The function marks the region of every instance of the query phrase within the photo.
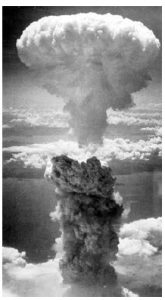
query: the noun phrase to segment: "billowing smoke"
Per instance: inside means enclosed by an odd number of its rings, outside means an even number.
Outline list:
[[[43,18],[29,25],[22,34],[17,43],[18,54],[22,62],[33,71],[39,84],[50,93],[62,98],[65,102],[64,110],[70,113],[70,125],[80,144],[91,143],[100,143],[107,125],[106,118],[106,112],[108,108],[117,109],[124,109],[133,106],[132,94],[147,86],[147,82],[150,80],[149,69],[157,55],[159,48],[159,42],[151,31],[141,23],[110,14],[100,15],[93,13],[65,16],[52,16]],[[102,286],[116,283],[116,275],[111,263],[115,260],[118,249],[118,231],[122,209],[121,198],[114,191],[115,180],[111,174],[111,169],[107,167],[102,167],[98,159],[94,157],[80,163],[63,155],[52,158],[51,164],[47,166],[45,177],[53,182],[56,188],[57,208],[51,216],[59,221],[61,230],[61,238],[56,239],[56,252],[62,246],[60,265],[60,269],[65,282],[79,282],[87,284],[96,284]]]
[[[101,142],[105,130],[107,125],[106,118],[106,110],[110,107],[114,109],[123,109],[134,105],[131,94],[145,87],[150,79],[149,68],[158,53],[159,43],[152,31],[147,28],[140,22],[136,22],[109,14],[101,15],[94,13],[82,14],[45,17],[27,27],[17,41],[18,54],[22,62],[34,71],[35,75],[40,84],[52,94],[62,97],[65,101],[65,110],[70,113],[70,125],[77,138],[80,143]]]
[[[117,193],[115,195],[114,188],[115,178],[112,178],[110,167],[102,167],[98,159],[93,157],[80,164],[78,162],[63,155],[52,158],[51,163],[47,168],[44,176],[56,186],[55,190],[58,201],[55,212],[50,215],[59,221],[62,234],[60,239],[55,240],[57,244],[56,251],[61,243],[62,249],[58,252],[62,253],[62,257],[60,261],[60,267],[64,281],[68,283],[73,282],[77,282],[83,284],[99,284],[100,286],[113,284],[114,286],[116,282],[116,275],[114,270],[110,263],[115,260],[118,249],[118,236],[116,231],[119,226],[119,217],[123,211],[121,199]]]

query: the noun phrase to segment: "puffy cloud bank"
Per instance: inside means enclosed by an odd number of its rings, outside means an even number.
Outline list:
[[[48,157],[55,155],[65,154],[76,160],[80,161],[84,161],[92,156],[96,156],[104,165],[108,165],[109,162],[114,159],[122,160],[122,161],[127,159],[132,160],[144,160],[146,161],[155,155],[156,156],[161,157],[162,146],[161,131],[158,135],[147,140],[140,140],[136,142],[132,141],[128,139],[119,138],[113,139],[103,138],[103,144],[97,147],[91,143],[87,146],[80,147],[78,143],[74,141],[69,141],[59,140],[55,142],[51,143],[43,144],[33,144],[25,146],[17,146],[5,147],[2,151],[12,153],[12,157],[6,163],[17,162],[23,162],[25,167],[29,166],[39,168],[45,167]]]
[[[114,265],[116,271],[118,275],[119,280],[121,284],[137,293],[141,296],[146,296],[150,297],[157,296],[161,296],[162,280],[162,237],[162,217],[156,218],[151,218],[134,221],[128,224],[124,224],[121,228],[119,234],[119,247],[118,258]]]
[[[119,256],[122,255],[130,255],[149,256],[161,250],[162,240],[162,218],[160,217],[156,219],[154,218],[144,219],[132,222],[129,224],[124,224],[120,231],[120,239]]]
[[[122,109],[132,106],[133,102],[131,94],[146,86],[150,77],[148,73],[149,67],[152,63],[157,55],[159,48],[159,42],[154,35],[152,31],[145,27],[142,23],[133,21],[109,14],[101,15],[93,13],[83,14],[45,17],[29,25],[23,32],[21,36],[17,41],[18,54],[22,62],[34,71],[39,83],[51,93],[61,97],[66,101],[65,110],[71,114],[70,124],[80,143],[100,142],[107,125],[106,120],[106,110],[110,107],[114,109]]]
[[[16,297],[20,296],[25,297],[37,297],[48,296],[52,297],[63,296],[68,287],[68,286],[62,284],[62,279],[61,275],[59,271],[59,263],[58,258],[53,260],[49,260],[44,263],[37,264],[27,263],[26,256],[25,252],[20,252],[16,249],[7,247],[3,247],[3,296],[10,297]]]

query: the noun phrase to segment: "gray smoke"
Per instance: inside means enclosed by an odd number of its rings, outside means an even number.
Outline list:
[[[109,14],[101,15],[94,13],[45,17],[31,24],[24,30],[21,37],[17,41],[18,54],[22,62],[27,66],[32,69],[39,83],[51,93],[63,98],[66,103],[65,108],[70,114],[70,125],[80,143],[100,143],[107,125],[106,118],[106,111],[110,106],[114,109],[122,109],[127,108],[133,105],[132,94],[147,86],[147,82],[151,79],[148,70],[157,55],[159,48],[159,42],[154,35],[152,31],[147,28],[140,22],[136,22]]]
[[[88,159],[86,163],[83,162],[80,164],[64,155],[52,158],[51,163],[47,168],[44,176],[56,186],[55,190],[58,201],[55,213],[52,216],[59,221],[62,234],[60,241],[62,245],[62,257],[60,261],[60,268],[65,282],[79,282],[82,284],[98,284],[102,286],[116,283],[116,275],[114,270],[110,263],[115,260],[118,249],[118,236],[115,229],[118,223],[118,219],[123,210],[122,205],[117,204],[115,200],[114,187],[115,180],[111,174],[111,169],[107,167],[102,167],[99,161],[94,157]],[[59,244],[59,238],[56,243]]]

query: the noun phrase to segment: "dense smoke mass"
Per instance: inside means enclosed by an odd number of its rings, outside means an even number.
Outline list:
[[[70,115],[69,124],[73,134],[77,139],[80,145],[88,144],[92,147],[97,147],[96,143],[102,143],[107,125],[107,112],[109,108],[108,121],[112,125],[114,121],[113,111],[126,109],[134,105],[132,94],[147,86],[148,82],[151,78],[149,72],[152,65],[158,53],[160,45],[153,32],[141,23],[109,14],[101,15],[93,13],[45,17],[29,25],[23,32],[21,36],[17,41],[17,49],[20,60],[31,69],[37,83],[49,92],[64,101],[64,111]],[[45,177],[55,185],[57,204],[55,212],[51,213],[52,218],[60,223],[61,237],[56,239],[56,255],[60,259],[59,266],[64,283],[72,283],[72,287],[80,285],[87,287],[97,285],[97,289],[104,287],[118,287],[117,278],[113,265],[118,252],[120,219],[123,208],[120,195],[115,193],[114,189],[115,181],[109,167],[103,167],[98,159],[94,157],[80,163],[64,155],[53,157],[46,168]],[[109,147],[113,148],[111,144],[107,148],[107,153],[111,152]],[[106,295],[113,295],[109,291]]]
[[[80,164],[64,155],[52,158],[51,163],[47,168],[44,176],[56,186],[55,190],[58,201],[56,210],[51,216],[59,221],[62,234],[61,239],[63,256],[60,261],[60,268],[65,282],[79,282],[87,284],[93,284],[97,282],[101,285],[112,284],[116,283],[116,275],[114,269],[109,263],[115,260],[118,249],[118,237],[115,229],[118,225],[118,218],[122,212],[122,205],[116,203],[115,199],[114,186],[115,179],[111,176],[111,169],[107,167],[102,167],[99,161],[94,157],[88,159],[86,163],[83,162]],[[56,243],[59,244],[59,238]]]
[[[88,13],[86,14],[81,14],[45,17],[31,24],[25,29],[17,43],[18,54],[22,62],[27,66],[32,69],[40,85],[47,89],[50,93],[60,97],[65,101],[65,111],[70,112],[70,125],[80,144],[87,144],[91,142],[100,143],[107,125],[106,118],[106,110],[110,107],[113,109],[122,109],[127,108],[133,105],[132,93],[136,92],[145,87],[150,79],[149,68],[157,55],[159,48],[159,42],[154,35],[152,31],[147,28],[140,22],[136,22],[122,17],[109,14],[101,15],[94,13]]]

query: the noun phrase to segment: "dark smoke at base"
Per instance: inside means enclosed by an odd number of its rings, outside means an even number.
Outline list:
[[[62,233],[61,238],[63,251],[63,255],[60,261],[60,269],[65,283],[75,283],[89,285],[99,284],[100,286],[113,285],[117,284],[117,278],[114,269],[109,263],[115,260],[118,249],[118,236],[115,230],[119,225],[119,218],[123,210],[122,205],[116,204],[115,199],[114,188],[115,178],[112,177],[110,168],[101,166],[100,162],[97,158],[93,157],[80,164],[76,161],[71,159],[64,155],[52,158],[50,167],[48,166],[44,176],[56,186],[55,190],[58,202],[55,213],[53,215],[54,219],[58,219]]]

